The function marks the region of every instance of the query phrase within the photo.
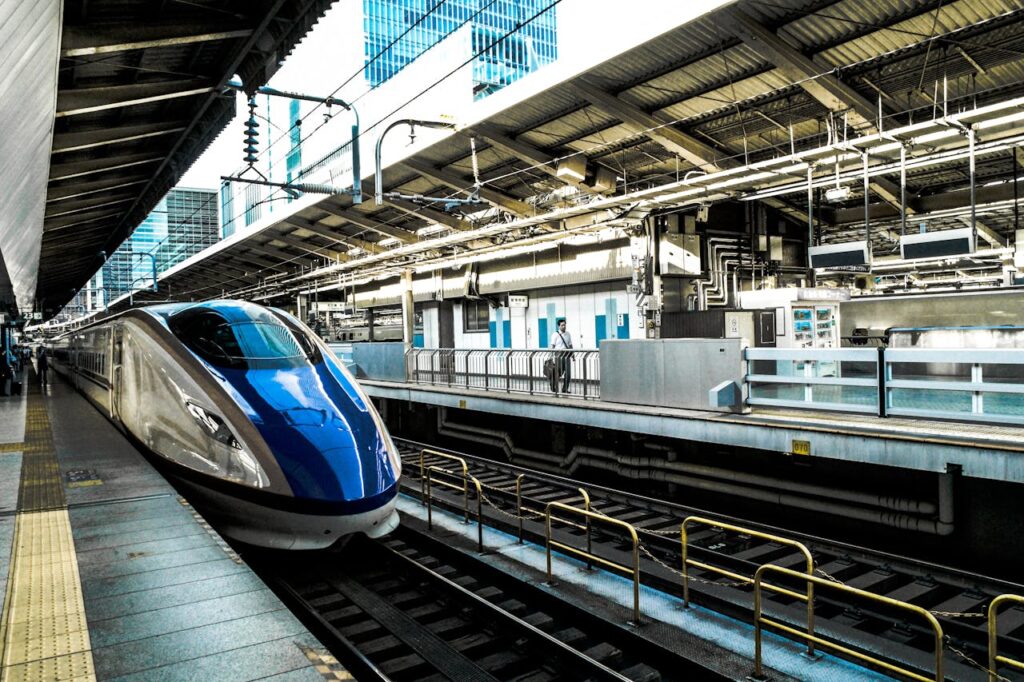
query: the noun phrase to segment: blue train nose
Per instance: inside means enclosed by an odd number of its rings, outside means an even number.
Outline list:
[[[253,410],[252,420],[274,454],[296,497],[305,499],[352,502],[376,498],[394,491],[397,478],[388,457],[386,439],[379,431],[366,405],[349,394],[323,363],[293,368],[275,369],[226,370],[225,376]]]

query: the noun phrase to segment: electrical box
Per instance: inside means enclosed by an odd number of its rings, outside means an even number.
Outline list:
[[[783,238],[780,236],[770,236],[761,234],[757,236],[757,251],[766,255],[767,260],[780,262],[783,261]]]
[[[690,234],[671,234],[662,234],[659,246],[660,267],[662,275],[697,275],[701,274],[700,239],[698,235]]]

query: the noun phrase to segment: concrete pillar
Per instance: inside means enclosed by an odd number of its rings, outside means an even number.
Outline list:
[[[403,343],[405,352],[410,351],[413,346],[414,324],[413,281],[413,271],[408,269],[403,271],[402,276],[402,283],[403,287],[402,300],[403,338]]]

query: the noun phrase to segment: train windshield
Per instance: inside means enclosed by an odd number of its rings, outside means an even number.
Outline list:
[[[300,329],[287,326],[268,312],[232,322],[216,311],[192,309],[173,316],[169,321],[170,330],[192,351],[212,365],[234,369],[270,369],[291,368],[318,361],[319,355],[314,345]]]

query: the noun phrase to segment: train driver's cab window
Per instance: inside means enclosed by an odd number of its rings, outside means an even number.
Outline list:
[[[316,349],[299,329],[292,329],[269,314],[232,322],[217,312],[209,310],[188,310],[171,317],[169,323],[171,330],[184,345],[204,360],[215,366],[236,369],[265,369],[295,367],[316,359]]]
[[[489,306],[486,301],[467,300],[463,301],[464,332],[485,332],[489,331]]]

